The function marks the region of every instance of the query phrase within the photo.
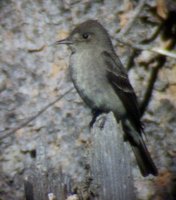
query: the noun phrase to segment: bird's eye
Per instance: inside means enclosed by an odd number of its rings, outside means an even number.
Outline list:
[[[88,39],[89,35],[88,33],[83,33],[82,36],[84,39]]]

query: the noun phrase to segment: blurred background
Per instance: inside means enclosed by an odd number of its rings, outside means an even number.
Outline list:
[[[91,119],[91,112],[82,101],[73,87],[69,75],[68,66],[70,53],[66,47],[52,45],[56,40],[65,38],[76,25],[88,19],[97,19],[108,31],[111,37],[116,51],[128,71],[130,80],[138,96],[143,116],[148,147],[160,173],[157,178],[152,177],[142,178],[134,160],[133,171],[137,199],[144,200],[176,200],[176,95],[176,54],[174,53],[176,40],[176,4],[174,0],[148,0],[144,1],[134,0],[99,0],[95,1],[87,0],[80,1],[76,0],[35,0],[0,0],[0,200],[24,200],[24,185],[23,180],[27,169],[31,167],[34,163],[38,163],[38,168],[51,168],[56,171],[61,168],[74,179],[79,179],[84,172],[80,164],[84,158],[84,152],[89,144],[90,136],[88,126]],[[74,89],[65,94],[70,88]],[[61,97],[60,101],[53,102]]]

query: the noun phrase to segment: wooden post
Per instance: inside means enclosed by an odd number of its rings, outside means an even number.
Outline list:
[[[135,200],[133,181],[131,165],[131,160],[130,156],[128,143],[124,143],[123,136],[123,132],[120,125],[116,121],[112,113],[111,113],[106,116],[106,121],[102,130],[99,128],[99,124],[97,121],[94,127],[91,134],[92,140],[92,145],[90,157],[90,164],[91,172],[93,180],[93,184],[98,187],[98,197],[93,199],[100,200],[128,200],[126,199]]]
[[[102,116],[99,117],[91,131],[91,144],[88,149],[88,152],[84,152],[87,156],[85,166],[83,165],[85,172],[85,176],[82,183],[75,183],[67,173],[62,174],[62,169],[57,173],[53,170],[45,167],[47,163],[45,156],[42,156],[46,150],[46,145],[39,147],[39,155],[34,164],[26,171],[25,182],[25,192],[26,200],[64,200],[69,199],[80,200],[128,200],[126,199],[134,200],[135,198],[133,184],[133,179],[131,173],[131,163],[130,154],[128,148],[128,144],[124,143],[123,138],[123,132],[120,125],[116,121],[112,113],[106,115],[106,120],[103,128],[99,126],[102,122]],[[73,192],[78,193],[74,196]],[[75,184],[77,188],[75,191]],[[72,197],[68,195],[73,194]]]

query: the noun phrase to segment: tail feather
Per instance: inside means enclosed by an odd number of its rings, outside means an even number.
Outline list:
[[[158,171],[154,163],[146,146],[144,142],[142,136],[140,139],[140,143],[136,145],[132,144],[132,149],[135,155],[137,163],[141,172],[144,177],[149,175],[150,174],[151,174],[155,176],[159,175],[158,174]]]
[[[152,159],[148,150],[142,137],[142,133],[138,133],[130,124],[128,121],[123,121],[122,124],[125,134],[125,140],[126,140],[131,144],[133,152],[134,152],[136,159],[138,165],[141,172],[144,177],[149,175],[150,174],[157,176],[158,175],[158,171]]]

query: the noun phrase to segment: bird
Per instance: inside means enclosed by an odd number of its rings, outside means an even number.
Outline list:
[[[136,160],[142,175],[145,177],[151,174],[152,175],[157,176],[158,172],[157,168],[152,159],[144,141],[143,135],[144,133],[144,127],[141,121],[141,117],[139,105],[135,92],[129,80],[127,72],[115,51],[109,35],[106,29],[96,20],[90,19],[76,26],[66,38],[56,42],[57,45],[64,44],[68,45],[71,51],[69,69],[72,81],[79,95],[92,111],[93,116],[90,125],[92,127],[98,116],[103,113],[113,112],[116,119],[117,123],[121,122],[124,133],[124,140],[129,142],[136,158]]]

